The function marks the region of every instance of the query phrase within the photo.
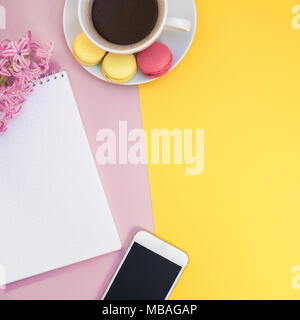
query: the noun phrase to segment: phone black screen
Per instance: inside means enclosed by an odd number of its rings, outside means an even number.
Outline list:
[[[180,266],[172,262],[148,249],[137,243],[134,243],[127,257],[112,284],[104,300],[163,300],[165,299],[181,270]]]

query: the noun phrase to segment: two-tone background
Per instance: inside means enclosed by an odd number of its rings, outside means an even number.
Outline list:
[[[181,64],[164,78],[138,88],[122,88],[100,82],[87,74],[73,61],[64,41],[62,27],[62,13],[64,1],[28,0],[1,0],[7,10],[7,33],[16,36],[26,33],[28,27],[42,39],[55,38],[57,53],[70,76],[74,90],[93,151],[98,147],[95,138],[98,130],[104,127],[117,127],[119,120],[127,120],[133,128],[142,126],[148,131],[159,128],[205,129],[205,170],[201,176],[185,176],[185,165],[148,165],[155,230],[157,234],[184,249],[190,255],[190,264],[172,295],[172,299],[300,299],[300,286],[298,282],[300,259],[300,101],[299,92],[300,78],[300,30],[293,27],[294,7],[300,4],[297,0],[240,1],[236,0],[196,0],[198,15],[197,33],[191,49]],[[61,270],[13,285],[4,293],[0,292],[0,299],[29,298],[95,298],[107,281],[120,256],[115,254]],[[124,245],[135,228],[144,227],[152,231],[152,213],[148,185],[147,168],[127,166],[99,169]]]

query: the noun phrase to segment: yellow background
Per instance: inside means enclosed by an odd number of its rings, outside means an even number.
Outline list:
[[[291,12],[293,6],[300,5],[300,1],[282,0],[196,0],[198,13],[197,33],[192,48],[184,60],[176,69],[160,80],[140,87],[143,122],[147,131],[158,128],[205,129],[205,172],[200,176],[185,176],[185,165],[179,166],[149,165],[149,171],[156,230],[157,234],[188,252],[190,259],[188,267],[172,295],[172,299],[300,299],[300,292],[293,289],[291,283],[293,276],[291,272],[293,266],[300,265],[300,67],[300,30],[293,30],[291,23],[293,16]]]

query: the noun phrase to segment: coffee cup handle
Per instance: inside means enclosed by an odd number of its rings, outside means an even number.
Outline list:
[[[168,17],[166,20],[165,29],[168,30],[180,31],[187,32],[191,31],[192,25],[192,23],[188,20],[180,18]]]

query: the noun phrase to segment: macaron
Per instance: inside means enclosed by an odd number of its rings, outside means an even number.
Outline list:
[[[136,57],[132,54],[127,54],[123,55],[123,54],[108,53],[105,57],[102,64],[102,72],[104,76],[108,81],[116,83],[124,83],[128,81],[136,74],[137,68]]]
[[[82,33],[77,36],[73,42],[72,50],[75,58],[79,63],[85,66],[93,66],[99,64],[102,60],[106,53],[104,50],[94,45],[87,37],[84,33]]]
[[[173,57],[171,51],[167,46],[160,42],[156,42],[143,51],[139,52],[137,56],[137,60],[138,66],[142,73],[146,76],[150,78],[156,78],[160,77],[165,74],[171,69],[173,61]]]

